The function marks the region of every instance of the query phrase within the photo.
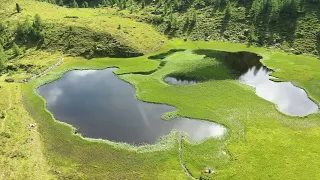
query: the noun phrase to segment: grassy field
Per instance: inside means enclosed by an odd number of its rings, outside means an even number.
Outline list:
[[[71,55],[81,55],[86,50],[101,48],[110,48],[110,51],[116,51],[118,47],[122,51],[129,49],[140,53],[147,53],[159,49],[161,46],[161,40],[166,39],[164,35],[159,34],[153,27],[144,23],[138,22],[133,19],[124,18],[114,15],[116,10],[114,9],[72,9],[58,6],[43,2],[31,0],[26,0],[10,1],[2,0],[4,4],[0,9],[0,14],[4,17],[0,22],[5,24],[9,32],[7,36],[11,38],[14,37],[14,31],[18,23],[18,22],[23,23],[27,17],[31,22],[36,14],[39,14],[43,21],[45,32],[44,31],[45,40],[40,47],[41,48],[53,51],[62,50]],[[21,13],[16,13],[15,8],[15,3],[19,3],[22,9],[23,9]],[[113,55],[112,53],[105,55],[109,57]],[[25,44],[20,44],[18,44],[25,47]],[[40,45],[34,45],[32,46],[37,46],[38,49]]]
[[[150,26],[132,19],[119,17],[120,12],[110,8],[96,9],[70,9],[32,0],[17,0],[23,10],[21,14],[14,13],[15,2],[8,0],[2,0],[0,15],[4,17],[3,21],[11,25],[11,29],[15,29],[15,23],[24,21],[25,17],[31,18],[36,14],[40,14],[46,24],[53,25],[52,33],[72,27],[88,29],[88,33],[106,33],[121,43],[148,55],[132,58],[95,58],[88,60],[82,57],[72,57],[55,50],[38,50],[31,48],[22,55],[9,60],[9,66],[19,67],[17,71],[9,73],[0,77],[0,111],[5,117],[0,119],[0,179],[152,179],[187,179],[178,159],[178,143],[174,132],[155,145],[140,147],[100,140],[86,139],[74,134],[75,129],[68,125],[55,121],[52,114],[45,109],[45,102],[36,92],[36,88],[59,78],[67,71],[73,69],[101,69],[109,67],[118,67],[117,73],[121,79],[129,82],[136,88],[137,98],[150,102],[168,104],[177,107],[177,112],[164,116],[176,115],[213,121],[225,126],[229,129],[224,139],[210,139],[198,144],[192,144],[186,139],[183,143],[182,155],[187,167],[195,177],[199,179],[200,169],[211,168],[217,172],[208,178],[217,179],[320,179],[319,158],[320,133],[319,126],[320,113],[301,118],[288,116],[277,111],[275,105],[258,97],[254,89],[238,82],[230,74],[230,70],[214,58],[209,59],[193,52],[199,49],[211,49],[230,52],[247,51],[261,54],[263,63],[276,71],[272,74],[284,81],[290,81],[307,91],[309,96],[319,104],[320,100],[320,61],[314,57],[291,55],[272,49],[259,48],[242,44],[218,42],[185,42],[175,39],[167,40]],[[66,58],[62,65],[49,72],[46,76],[26,84],[5,83],[4,79],[9,77],[18,80],[37,74],[62,58]],[[206,82],[188,86],[172,86],[163,82],[163,78],[173,74],[202,79]],[[89,38],[78,43],[81,48],[85,49],[87,45],[84,41],[93,39]],[[73,37],[88,37],[85,32]],[[36,127],[29,128],[29,123],[37,123]],[[167,53],[172,49],[180,49],[180,51]],[[76,16],[79,18],[64,18],[68,16]],[[205,27],[197,25],[197,29]],[[234,31],[241,31],[235,27]]]
[[[250,48],[241,44],[210,42],[198,42],[188,43],[176,40],[167,43],[161,51],[137,58],[121,59],[111,58],[98,58],[87,61],[81,58],[67,58],[64,64],[51,72],[46,76],[23,86],[23,97],[27,108],[39,124],[39,131],[43,138],[44,151],[54,172],[62,172],[54,175],[61,178],[80,179],[105,179],[109,178],[122,179],[187,179],[179,164],[175,136],[169,136],[167,140],[155,146],[145,147],[136,149],[123,144],[105,143],[85,140],[78,136],[74,136],[70,127],[60,123],[55,122],[51,114],[44,109],[44,100],[37,95],[34,89],[44,83],[49,82],[59,77],[66,71],[72,69],[97,69],[109,67],[117,67],[121,68],[115,73],[124,74],[119,77],[133,84],[137,90],[137,97],[141,100],[172,105],[178,108],[177,114],[183,116],[209,120],[225,125],[228,129],[228,133],[224,139],[211,139],[199,144],[191,144],[184,140],[183,158],[187,166],[195,177],[199,177],[201,169],[208,167],[213,169],[217,172],[211,177],[218,179],[245,179],[249,177],[253,179],[281,179],[285,178],[296,179],[319,179],[318,160],[318,148],[320,132],[318,128],[319,113],[302,118],[291,117],[278,112],[273,104],[258,97],[253,89],[234,80],[227,75],[227,69],[214,59],[203,59],[203,56],[191,52],[196,49],[211,49],[229,51],[249,51],[258,53],[264,57],[263,62],[273,68],[280,69],[274,74],[283,80],[290,81],[304,88],[315,101],[319,102],[319,96],[317,84],[308,85],[309,78],[320,79],[315,67],[320,65],[317,59],[310,57],[288,55],[276,51],[272,52],[258,48]],[[198,73],[197,69],[207,68],[212,67],[218,70],[219,80],[215,80],[213,75],[211,80],[195,85],[180,87],[168,85],[161,80],[168,74],[186,72]],[[166,65],[151,75],[125,74],[133,72],[148,72],[159,67],[160,62],[156,60],[148,60],[149,56],[165,52],[178,47],[187,51],[177,52],[166,57],[162,61],[166,61]],[[305,76],[294,73],[300,69]],[[166,150],[162,150],[162,146],[167,146]],[[304,59],[303,65],[298,63]]]

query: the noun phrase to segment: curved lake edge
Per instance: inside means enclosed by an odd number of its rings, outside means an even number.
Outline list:
[[[201,51],[210,51],[214,52],[235,54],[236,53],[247,53],[251,54],[256,55],[257,59],[256,59],[264,69],[268,71],[269,81],[276,83],[289,83],[294,88],[298,90],[302,90],[306,95],[305,99],[309,101],[314,104],[313,110],[308,112],[303,113],[301,114],[291,113],[281,110],[282,104],[275,100],[268,100],[263,96],[259,95],[258,91],[257,86],[253,86],[245,82],[239,80],[239,78],[235,79],[238,82],[245,85],[253,87],[256,95],[260,98],[267,101],[275,106],[276,111],[277,111],[284,115],[292,117],[306,117],[315,114],[319,113],[320,104],[314,99],[306,89],[301,87],[295,83],[289,80],[282,79],[279,77],[272,75],[280,69],[267,66],[265,62],[269,59],[269,56],[265,56],[255,52],[249,51],[234,51],[232,52],[223,50],[207,49],[200,49],[192,50],[192,53],[209,57],[214,58],[213,56],[208,56],[203,52],[201,55]],[[210,79],[202,81],[198,81],[194,79],[187,77],[189,76],[180,77],[173,72],[166,74],[161,79],[164,84],[172,86],[190,86],[199,84],[207,82],[213,81],[216,79]],[[292,104],[293,107],[296,104]],[[250,68],[247,69],[250,70]]]
[[[262,65],[272,71],[269,75],[269,76],[273,78],[269,78],[270,81],[277,83],[283,83],[287,82],[292,84],[295,87],[302,90],[306,93],[308,99],[313,102],[313,103],[317,105],[318,109],[319,110],[315,113],[313,113],[303,116],[295,116],[287,114],[283,112],[278,109],[278,105],[259,96],[261,98],[269,102],[273,103],[277,111],[286,116],[291,117],[303,118],[317,114],[319,114],[320,112],[320,102],[316,102],[318,101],[310,95],[312,93],[310,93],[303,87],[298,85],[292,81],[287,81],[283,79],[280,77],[273,75],[276,72],[280,70],[277,68],[272,67],[268,66],[263,62],[266,61],[270,58],[267,58],[258,54],[258,55],[262,57],[258,60],[262,63]],[[253,87],[255,91],[256,94],[256,87]],[[253,52],[252,52],[250,53],[255,53]],[[257,93],[256,95],[258,96]],[[257,54],[256,52],[255,54]]]
[[[293,82],[289,81],[284,81],[281,79],[272,79],[274,78],[268,80],[275,82],[276,83],[289,83],[293,86],[302,90],[306,93],[308,99],[313,102],[313,103],[317,105],[318,109],[318,111],[314,113],[309,114],[304,116],[293,116],[285,113],[279,110],[279,109],[278,105],[272,102],[272,103],[276,105],[275,106],[276,110],[280,112],[281,114],[291,117],[305,118],[306,117],[316,115],[314,114],[318,114],[320,113],[319,109],[320,111],[320,103],[319,103],[309,95],[308,91],[304,88],[297,85]],[[271,76],[277,78],[279,77]],[[269,102],[271,101],[265,100]],[[255,90],[257,89],[255,88],[254,88]]]
[[[124,82],[128,84],[135,89],[135,98],[139,101],[151,104],[155,104],[164,105],[171,107],[175,109],[174,111],[166,112],[160,116],[163,121],[169,121],[174,120],[178,118],[185,118],[196,121],[204,121],[218,125],[224,128],[224,132],[221,136],[217,137],[211,137],[205,138],[199,141],[193,141],[187,133],[183,132],[181,133],[185,134],[184,139],[187,143],[195,145],[203,143],[205,141],[212,139],[220,141],[228,137],[228,127],[220,123],[215,122],[211,120],[199,119],[183,116],[178,116],[178,110],[175,106],[164,103],[155,102],[151,102],[144,100],[139,99],[136,92],[138,88],[125,79],[121,78],[121,76],[129,75],[133,73],[122,73],[118,74],[114,72],[122,68],[115,66],[108,66],[110,67],[96,68],[76,68],[64,69],[60,71],[53,73],[49,73],[45,76],[40,78],[33,87],[36,95],[43,101],[44,105],[44,111],[49,114],[54,122],[66,126],[70,128],[70,135],[76,137],[80,138],[83,140],[96,143],[102,143],[110,145],[116,149],[138,152],[139,153],[146,153],[150,152],[165,151],[174,148],[177,138],[179,131],[176,129],[172,129],[170,133],[159,137],[155,143],[151,144],[147,144],[137,145],[124,142],[116,142],[111,140],[99,138],[92,138],[83,136],[81,133],[76,133],[78,128],[68,123],[59,120],[55,118],[53,113],[49,111],[47,107],[47,103],[46,99],[39,94],[38,91],[39,88],[45,85],[63,78],[65,74],[71,71],[101,70],[111,69],[114,68],[113,73],[119,80]],[[176,116],[168,118],[164,118],[164,115],[171,113],[177,114]],[[48,79],[43,80],[44,77]]]

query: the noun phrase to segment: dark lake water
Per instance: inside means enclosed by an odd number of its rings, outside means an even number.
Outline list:
[[[278,109],[282,112],[289,115],[296,116],[304,116],[318,112],[318,105],[309,99],[306,92],[302,89],[293,85],[292,83],[288,82],[275,82],[271,80],[273,77],[270,76],[271,70],[264,66],[260,61],[262,57],[261,57],[256,54],[248,52],[234,52],[234,53],[218,51],[206,50],[196,50],[195,53],[205,55],[208,57],[214,58],[221,62],[224,65],[231,69],[236,79],[245,84],[255,87],[257,95],[264,99],[276,104]]]
[[[104,70],[76,70],[68,72],[60,79],[51,83],[41,86],[38,90],[39,94],[46,99],[48,110],[53,113],[56,119],[70,124],[79,129],[79,132],[86,137],[107,139],[112,141],[121,142],[126,142],[131,144],[154,143],[158,140],[160,136],[167,135],[174,129],[187,133],[193,141],[199,141],[212,137],[217,137],[221,136],[225,133],[226,128],[218,124],[206,121],[183,118],[178,118],[173,120],[167,121],[161,119],[161,115],[166,112],[174,111],[175,108],[167,105],[147,103],[140,101],[135,98],[135,89],[129,84],[121,80],[113,73],[114,69],[109,68]]]

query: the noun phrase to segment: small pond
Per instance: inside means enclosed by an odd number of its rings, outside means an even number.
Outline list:
[[[138,145],[144,143],[151,144],[156,142],[160,137],[168,134],[174,129],[187,133],[193,141],[199,141],[212,137],[220,137],[225,133],[226,128],[218,124],[211,122],[186,118],[179,118],[167,121],[161,119],[161,115],[167,112],[174,111],[176,108],[162,104],[153,104],[140,101],[135,98],[135,89],[129,84],[119,79],[113,72],[115,68],[111,68],[103,70],[76,70],[68,72],[60,79],[51,83],[41,86],[38,90],[39,94],[46,99],[48,110],[53,113],[55,119],[65,122],[72,125],[77,128],[82,135],[86,137],[107,139],[112,141],[121,142],[125,142]]]
[[[214,58],[230,69],[235,76],[240,82],[251,86],[256,88],[256,94],[262,98],[271,102],[275,103],[280,111],[286,114],[293,116],[304,116],[318,112],[318,105],[311,100],[309,98],[306,92],[302,89],[293,85],[292,83],[288,82],[275,82],[269,79],[274,78],[269,75],[272,71],[263,65],[260,61],[262,57],[261,57],[256,54],[248,52],[235,52],[233,53],[229,52],[206,50],[196,50],[195,53],[205,55],[208,57]]]
[[[168,76],[164,78],[164,81],[169,84],[173,85],[177,85],[181,86],[186,85],[197,84],[198,82],[194,80],[191,80],[174,77]]]

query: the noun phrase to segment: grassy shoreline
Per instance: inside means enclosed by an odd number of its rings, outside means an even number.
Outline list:
[[[315,114],[304,118],[291,117],[282,114],[276,110],[275,105],[256,97],[252,88],[239,84],[232,80],[206,82],[199,85],[184,87],[180,90],[176,87],[168,85],[162,81],[162,77],[171,71],[169,66],[176,67],[173,63],[175,59],[194,59],[195,63],[199,56],[185,57],[178,53],[168,57],[171,64],[167,64],[161,69],[150,75],[143,75],[135,74],[119,75],[131,72],[149,71],[158,67],[159,62],[154,60],[147,60],[149,56],[165,52],[175,47],[193,50],[199,48],[208,48],[233,52],[238,51],[248,51],[257,53],[264,57],[263,63],[269,67],[282,70],[274,73],[279,78],[292,81],[306,89],[309,95],[319,102],[318,94],[307,85],[304,78],[297,75],[286,76],[286,73],[296,70],[285,66],[287,62],[292,62],[308,59],[310,64],[318,62],[315,58],[310,57],[287,55],[280,52],[269,52],[261,48],[249,47],[239,44],[212,42],[183,42],[179,40],[174,40],[166,43],[161,50],[141,57],[125,59],[105,58],[99,58],[88,61],[78,58],[67,58],[65,63],[44,77],[23,86],[23,91],[27,106],[34,108],[37,114],[33,116],[39,124],[40,131],[42,135],[49,161],[54,169],[62,169],[58,176],[88,179],[88,177],[103,178],[114,177],[111,172],[121,172],[121,167],[126,168],[131,165],[130,172],[117,174],[116,178],[125,178],[129,179],[139,177],[143,179],[166,177],[170,179],[186,179],[184,173],[178,163],[177,154],[177,144],[165,151],[138,154],[121,149],[114,148],[114,146],[106,143],[91,142],[77,136],[72,135],[70,126],[66,126],[55,122],[51,114],[45,110],[44,100],[36,94],[35,88],[43,84],[54,80],[62,76],[67,71],[73,69],[98,69],[110,67],[118,67],[117,74],[136,88],[137,97],[142,100],[155,103],[163,103],[177,107],[177,114],[186,117],[210,120],[225,125],[229,132],[226,140],[211,139],[199,144],[182,143],[185,150],[183,155],[187,166],[194,175],[198,177],[199,171],[207,166],[215,169],[217,173],[213,177],[220,179],[229,178],[236,174],[239,179],[247,177],[249,172],[255,178],[269,177],[277,179],[288,175],[294,179],[295,175],[292,170],[298,170],[292,160],[288,167],[276,163],[276,159],[283,157],[282,152],[292,153],[287,155],[289,160],[300,154],[300,163],[314,160],[307,155],[301,156],[300,151],[292,150],[293,144],[299,149],[318,149],[307,142],[305,138],[310,138],[314,141],[320,134],[317,130],[319,114]],[[191,106],[187,104],[201,94],[205,96],[211,94],[208,98],[217,100],[227,95],[222,93],[219,87],[215,92],[221,94],[212,98],[213,93],[206,91],[212,85],[229,89],[232,96],[237,97],[239,89],[245,95],[246,101],[237,98],[238,102],[228,108],[215,105],[208,101],[201,102],[197,105]],[[302,144],[295,144],[284,137],[292,136],[300,140]],[[312,164],[309,173],[316,175],[317,171]],[[183,102],[178,98],[183,94],[188,94],[189,98],[184,98]],[[151,163],[158,167],[150,174]],[[86,163],[86,153],[90,154],[90,164]],[[280,65],[276,63],[278,58],[284,61]],[[269,168],[261,169],[261,164],[266,164]],[[153,96],[151,92],[158,92],[159,97]],[[132,158],[132,163],[125,160],[128,156]],[[214,111],[208,109],[208,105],[213,105]],[[115,160],[107,165],[101,165],[111,160]],[[202,92],[189,94],[197,89]],[[145,164],[137,166],[137,162],[144,162]],[[287,149],[278,149],[286,144]],[[303,177],[309,177],[307,173],[302,173]],[[284,171],[284,173],[275,169],[274,166]],[[94,167],[96,166],[101,167],[98,172]],[[228,152],[226,156],[221,155],[222,152]],[[255,169],[247,168],[254,164]],[[117,160],[110,154],[116,154]],[[56,133],[63,137],[56,137]],[[280,138],[284,142],[277,142]],[[101,174],[102,169],[107,172]],[[312,71],[307,73],[318,74]],[[261,110],[265,113],[257,113]],[[259,121],[262,117],[265,121]],[[132,172],[138,173],[134,176]],[[307,133],[304,128],[308,128]],[[268,147],[263,149],[258,147]],[[272,153],[268,152],[269,148]],[[104,158],[100,159],[103,154]]]

